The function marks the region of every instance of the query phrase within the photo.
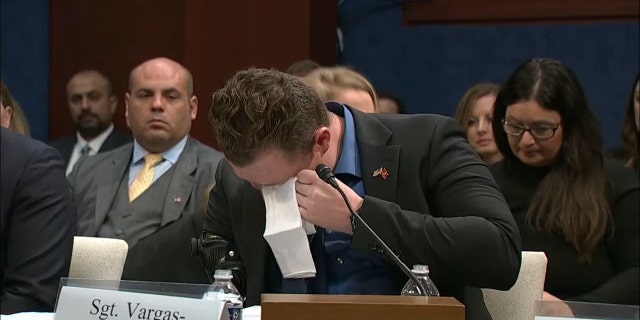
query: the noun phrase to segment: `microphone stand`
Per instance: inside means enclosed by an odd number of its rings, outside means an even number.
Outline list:
[[[346,195],[340,187],[336,180],[335,176],[326,165],[318,165],[316,171],[321,179],[338,191],[346,204],[351,214],[367,231],[383,249],[385,252],[404,273],[415,283],[419,290],[421,296],[427,296],[426,289],[411,270],[398,258],[387,245],[375,232],[360,216],[352,207]],[[328,174],[325,172],[320,172],[327,170]],[[320,166],[324,166],[321,169]]]

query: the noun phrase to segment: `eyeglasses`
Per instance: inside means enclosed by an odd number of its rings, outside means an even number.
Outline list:
[[[555,127],[547,125],[536,125],[529,128],[526,128],[523,126],[511,123],[503,119],[502,122],[505,133],[515,136],[521,136],[528,131],[535,139],[542,140],[548,139],[552,138],[555,134],[559,127],[562,123],[555,125]]]

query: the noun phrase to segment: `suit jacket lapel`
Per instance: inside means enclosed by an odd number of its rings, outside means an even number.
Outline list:
[[[123,177],[129,166],[129,161],[131,157],[133,149],[133,143],[128,147],[123,149],[121,153],[115,154],[112,160],[112,170],[104,170],[96,174],[96,180],[100,183],[97,189],[95,215],[95,220],[96,232],[103,223],[110,208],[116,196],[116,194],[121,182],[128,184],[128,177]]]
[[[68,165],[76,143],[77,143],[77,138],[75,134],[74,134],[72,138],[69,139],[62,144],[61,143],[61,148],[60,152],[63,158],[64,163],[66,168],[67,164]]]
[[[117,144],[116,137],[117,139],[116,135],[117,133],[116,128],[114,128],[114,129],[105,140],[98,151],[99,152],[104,152],[115,148]]]
[[[188,201],[196,201],[196,199],[190,199],[196,180],[195,176],[198,163],[198,150],[190,137],[188,139],[184,149],[175,166],[176,166],[169,186],[164,208],[161,226],[164,226],[169,223],[178,219],[181,215]],[[197,207],[199,204],[192,204]],[[195,190],[196,193],[201,190]]]
[[[354,117],[359,148],[364,186],[366,194],[370,196],[394,202],[396,201],[397,180],[398,176],[400,147],[399,145],[387,145],[392,135],[391,131],[377,119],[352,109],[350,109]],[[386,169],[388,174],[385,179],[381,173],[374,175],[374,173],[382,168]]]
[[[245,244],[251,247],[243,248],[242,252],[248,253],[252,256],[241,257],[248,269],[256,270],[255,274],[256,278],[254,283],[259,287],[255,288],[248,288],[247,292],[255,292],[259,298],[260,293],[264,291],[265,275],[268,252],[269,248],[263,236],[266,222],[266,211],[264,202],[259,191],[254,188],[247,182],[243,182],[242,191],[243,197],[242,202],[243,222],[241,225],[240,236],[236,238],[236,242]]]
[[[99,152],[104,152],[112,150],[118,147],[131,141],[130,137],[114,128],[114,129],[107,138],[100,148]]]
[[[372,145],[365,143],[361,143],[361,158],[363,178],[366,194],[370,196],[393,202],[396,202],[397,178],[398,176],[400,145],[388,146]],[[386,179],[380,174],[375,175],[373,174],[382,168],[386,169],[387,173]]]

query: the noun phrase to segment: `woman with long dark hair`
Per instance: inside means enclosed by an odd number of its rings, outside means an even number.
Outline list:
[[[548,258],[544,298],[550,300],[568,300],[620,304],[639,304],[639,257],[640,253],[639,220],[639,184],[637,174],[616,160],[604,160],[601,135],[598,123],[588,104],[586,96],[574,72],[562,63],[549,59],[533,59],[519,66],[502,87],[495,101],[493,126],[494,138],[505,160],[492,166],[492,172],[502,189],[521,231],[523,250],[544,251]]]

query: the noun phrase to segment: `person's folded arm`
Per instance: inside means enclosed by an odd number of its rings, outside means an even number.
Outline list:
[[[479,159],[466,141],[462,132],[452,119],[438,121],[431,134],[428,152],[419,173],[423,182],[423,193],[428,202],[430,212],[415,212],[401,209],[398,204],[366,196],[359,212],[363,218],[400,257],[407,265],[418,264],[428,264],[434,276],[447,274],[446,280],[472,286],[507,290],[515,283],[519,272],[521,257],[521,247],[519,231],[505,200],[487,167]],[[373,240],[365,232],[358,229],[357,223],[352,245],[365,250]]]

